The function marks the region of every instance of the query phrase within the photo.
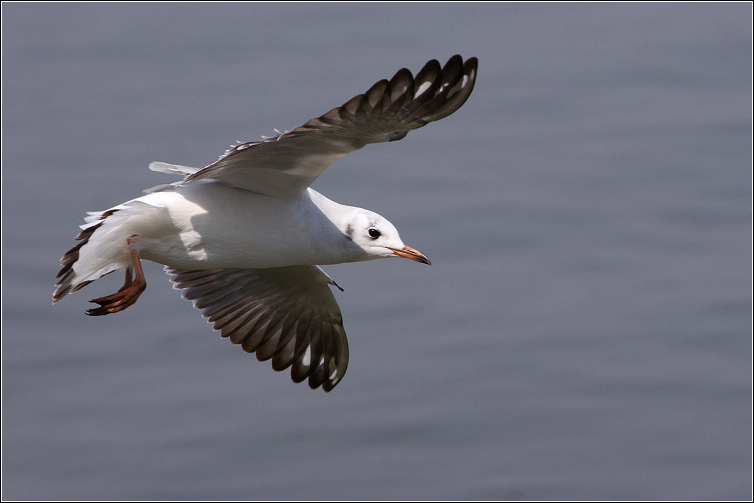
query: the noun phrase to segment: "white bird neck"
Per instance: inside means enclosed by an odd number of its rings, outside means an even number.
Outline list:
[[[322,264],[360,261],[375,258],[370,256],[359,246],[353,242],[349,233],[349,223],[354,211],[361,211],[360,208],[340,204],[329,199],[313,189],[308,188],[307,193],[312,203],[321,213],[320,217],[312,219],[310,223],[312,246],[318,248],[320,253],[327,257],[317,263]]]
[[[345,234],[351,212],[359,208],[340,204],[329,199],[315,190],[308,187],[307,192],[312,202],[341,232]]]

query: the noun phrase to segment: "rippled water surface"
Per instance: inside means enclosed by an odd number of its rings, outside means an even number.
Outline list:
[[[391,4],[3,4],[2,286],[3,499],[751,499],[751,339],[752,307],[751,8],[749,4]],[[389,145],[372,145],[341,160],[315,182],[315,188],[334,200],[373,209],[395,222],[405,242],[431,256],[432,268],[399,259],[326,267],[346,292],[336,292],[349,336],[351,359],[347,376],[331,394],[307,389],[220,338],[170,284],[158,265],[146,264],[149,288],[134,307],[114,316],[86,317],[87,300],[117,290],[122,278],[109,276],[51,307],[54,276],[86,211],[106,209],[171,179],[146,170],[150,160],[204,166],[232,143],[299,126],[406,66],[416,72],[431,57],[444,61],[455,53],[479,58],[478,86],[459,112]]]

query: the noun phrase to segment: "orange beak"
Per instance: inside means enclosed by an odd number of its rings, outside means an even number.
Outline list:
[[[429,258],[425,255],[417,250],[408,246],[403,246],[405,247],[401,249],[389,248],[397,256],[405,258],[421,263],[431,265]]]

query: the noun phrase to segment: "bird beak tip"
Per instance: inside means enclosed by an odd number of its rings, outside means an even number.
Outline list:
[[[416,262],[431,265],[431,262],[428,257],[424,254],[415,249],[405,245],[402,249],[398,249],[390,248],[396,256],[407,258]]]

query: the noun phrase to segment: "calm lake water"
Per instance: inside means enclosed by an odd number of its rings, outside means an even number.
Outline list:
[[[90,4],[2,4],[2,498],[7,499],[640,499],[752,499],[752,9],[750,4]],[[405,242],[429,255],[432,268],[397,259],[326,267],[346,292],[336,292],[350,341],[349,373],[331,394],[311,390],[221,339],[169,283],[158,264],[145,264],[149,288],[134,307],[114,316],[85,317],[88,300],[119,288],[121,275],[106,277],[53,307],[50,301],[60,256],[69,248],[86,211],[107,209],[171,178],[146,170],[154,160],[194,166],[209,164],[232,143],[292,128],[344,102],[404,66],[416,72],[432,57],[444,62],[454,53],[480,58],[475,92],[456,114],[387,145],[372,145],[341,160],[315,182],[315,188],[336,201],[371,208],[395,222]]]

